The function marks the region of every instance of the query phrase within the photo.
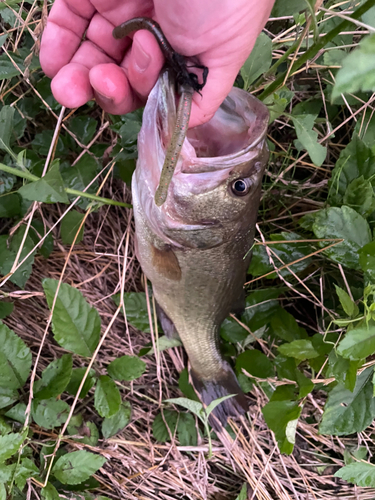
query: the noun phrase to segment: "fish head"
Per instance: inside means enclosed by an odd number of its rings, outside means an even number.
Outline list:
[[[255,224],[261,189],[261,183],[269,152],[265,140],[269,117],[268,109],[257,99],[241,89],[233,88],[211,120],[205,124],[189,129],[170,185],[165,203],[161,206],[155,205],[154,198],[158,185],[166,151],[175,125],[176,115],[175,93],[169,72],[164,72],[150,95],[145,109],[142,128],[138,140],[139,158],[133,180],[133,193],[137,198],[153,231],[167,243],[181,247],[208,248],[219,245],[246,231],[252,231]]]

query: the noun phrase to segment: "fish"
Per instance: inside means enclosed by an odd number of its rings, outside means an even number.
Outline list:
[[[211,120],[188,130],[164,203],[160,206],[154,201],[168,145],[175,131],[176,119],[176,88],[173,73],[165,69],[150,93],[144,110],[142,126],[138,138],[138,160],[132,180],[132,193],[135,224],[135,250],[143,272],[151,283],[159,317],[164,332],[168,337],[180,339],[188,356],[191,382],[204,406],[221,397],[233,395],[216,406],[210,417],[211,425],[226,425],[228,417],[235,417],[248,411],[248,405],[231,365],[222,355],[220,349],[220,325],[230,313],[244,308],[244,284],[250,260],[261,193],[261,183],[269,155],[266,138],[269,116],[267,107],[252,95],[239,88],[233,88]]]

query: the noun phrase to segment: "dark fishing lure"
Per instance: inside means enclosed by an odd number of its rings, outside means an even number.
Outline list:
[[[176,125],[169,146],[167,150],[158,188],[155,194],[155,202],[157,206],[161,206],[166,200],[170,183],[172,179],[187,131],[190,117],[192,103],[192,99],[194,91],[199,93],[205,85],[208,74],[208,68],[199,64],[193,66],[203,70],[202,77],[202,83],[199,82],[198,77],[195,73],[189,72],[185,57],[174,50],[166,38],[157,22],[149,18],[143,17],[139,17],[127,21],[116,27],[113,31],[114,38],[121,39],[135,31],[143,29],[150,31],[155,37],[166,60],[166,64],[171,68],[174,73],[180,96],[176,119]]]

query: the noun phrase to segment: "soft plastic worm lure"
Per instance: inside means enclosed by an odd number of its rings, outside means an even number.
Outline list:
[[[162,51],[169,67],[174,71],[179,88],[180,99],[177,110],[176,125],[169,145],[167,149],[158,187],[155,194],[155,202],[157,206],[161,206],[166,200],[170,183],[172,179],[187,131],[189,122],[192,103],[192,98],[194,91],[199,92],[205,85],[208,73],[208,68],[198,64],[193,66],[203,70],[202,77],[202,83],[199,83],[197,75],[188,71],[184,56],[174,51],[172,47],[164,35],[158,23],[150,18],[142,17],[129,20],[118,26],[113,31],[114,38],[119,39],[123,38],[133,32],[138,30],[145,29],[151,32],[155,37]]]

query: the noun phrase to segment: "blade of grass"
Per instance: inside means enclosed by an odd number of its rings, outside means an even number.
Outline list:
[[[279,75],[277,79],[268,86],[258,97],[261,100],[263,100],[274,92],[284,84],[285,78],[289,71],[289,76],[292,76],[294,72],[303,66],[308,61],[316,56],[320,50],[337,36],[337,35],[351,24],[351,20],[345,20],[327,33],[311,46],[299,59],[295,61],[291,68]],[[348,17],[353,20],[357,20],[372,7],[375,5],[375,0],[368,0]],[[268,70],[271,71],[272,67]]]
[[[116,206],[128,208],[131,208],[131,205],[126,203],[120,202],[106,198],[101,197],[88,193],[69,188],[64,188],[66,193],[77,196],[81,196],[91,200],[99,202],[104,204]],[[40,178],[26,171],[21,171],[13,167],[10,167],[0,163],[0,170],[11,174],[28,180],[34,182],[40,180]]]

